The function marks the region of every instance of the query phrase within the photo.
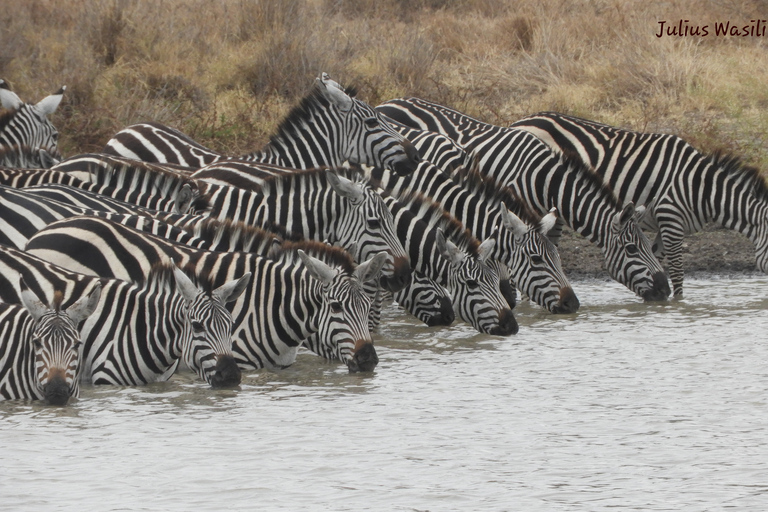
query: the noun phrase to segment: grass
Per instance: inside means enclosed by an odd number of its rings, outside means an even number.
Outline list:
[[[26,101],[36,101],[65,83],[68,87],[64,101],[52,120],[60,132],[64,155],[100,150],[113,134],[129,124],[153,119],[174,126],[211,148],[230,154],[243,154],[263,145],[287,111],[308,91],[315,76],[324,70],[341,83],[357,86],[361,98],[372,104],[399,96],[419,96],[450,106],[486,121],[503,125],[540,110],[556,110],[627,128],[680,134],[704,152],[726,148],[764,171],[768,168],[768,148],[763,137],[768,130],[768,37],[655,37],[660,19],[671,25],[684,18],[692,26],[730,20],[740,26],[766,15],[766,1],[686,0],[682,2],[585,0],[566,1],[422,0],[213,0],[104,0],[97,2],[34,0],[9,3],[0,15],[0,75]]]

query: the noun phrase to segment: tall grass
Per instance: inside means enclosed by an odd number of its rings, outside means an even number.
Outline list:
[[[679,2],[586,0],[543,2],[536,0],[399,0],[384,2],[377,0],[102,0],[97,2],[36,0],[6,3],[0,15],[0,74],[26,101],[35,101],[66,83],[65,99],[53,120],[60,130],[64,154],[98,151],[115,132],[133,123],[154,119],[172,125],[212,148],[231,154],[245,153],[263,145],[282,117],[308,91],[315,76],[324,70],[340,82],[357,86],[361,98],[373,104],[398,96],[418,96],[440,102],[492,123],[505,124],[539,110],[557,110],[632,129],[678,133],[706,152],[722,148],[739,154],[749,162],[768,170],[768,114],[768,38],[656,37],[659,21],[689,20],[690,25],[729,21],[742,25],[768,14],[768,1],[686,0]]]

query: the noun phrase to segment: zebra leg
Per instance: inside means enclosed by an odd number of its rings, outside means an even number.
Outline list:
[[[683,282],[684,274],[682,258],[683,234],[661,226],[659,236],[663,243],[663,251],[666,255],[669,277],[673,287],[673,296],[676,298],[682,298],[683,294]]]

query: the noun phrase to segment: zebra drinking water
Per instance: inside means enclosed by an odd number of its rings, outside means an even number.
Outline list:
[[[66,405],[70,397],[79,397],[79,377],[81,353],[80,349],[81,341],[78,325],[93,313],[100,298],[101,289],[97,286],[88,294],[77,298],[66,308],[61,308],[65,297],[60,290],[50,303],[28,287],[23,278],[19,278],[20,304],[0,303],[0,399],[39,399],[53,405]]]
[[[756,245],[756,265],[761,271],[768,272],[768,186],[757,170],[744,165],[736,158],[718,153],[711,155],[702,154],[680,137],[668,134],[634,132],[559,113],[545,112],[530,116],[514,123],[512,127],[530,132],[556,150],[575,153],[594,170],[622,201],[631,201],[648,209],[642,224],[658,233],[655,246],[658,255],[666,257],[675,296],[682,296],[684,271],[682,261],[684,236],[701,230],[706,223],[713,222],[746,235]]]

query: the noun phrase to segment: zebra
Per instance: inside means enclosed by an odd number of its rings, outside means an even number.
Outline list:
[[[0,167],[15,168],[31,168],[40,169],[49,168],[59,163],[59,160],[55,158],[46,150],[41,148],[33,149],[25,145],[14,145],[0,149]]]
[[[599,180],[582,161],[569,155],[558,155],[538,138],[524,130],[500,127],[483,123],[454,110],[416,97],[388,101],[377,107],[380,112],[402,123],[419,129],[436,131],[453,139],[472,155],[478,170],[498,183],[511,187],[528,206],[544,216],[553,206],[559,210],[559,223],[550,235],[555,241],[563,223],[600,247],[606,262],[606,267],[611,277],[631,290],[646,301],[665,301],[670,294],[669,281],[653,251],[650,242],[637,225],[644,212],[644,206],[636,208],[632,201],[622,205],[610,189]]]
[[[493,237],[496,241],[494,257],[508,268],[515,285],[532,300],[552,313],[564,314],[577,312],[580,304],[563,270],[556,247],[545,236],[557,217],[556,212],[551,211],[541,218],[532,213],[514,193],[506,187],[500,186],[470,169],[457,170],[456,181],[442,173],[429,161],[423,161],[413,173],[406,177],[399,177],[380,169],[372,169],[369,176],[374,182],[397,195],[410,192],[419,192],[442,205],[446,210],[464,224],[471,233],[479,238]]]
[[[240,159],[303,169],[325,166],[338,167],[346,162],[385,167],[405,176],[414,169],[420,157],[411,143],[396,131],[369,105],[355,98],[355,90],[347,91],[323,72],[315,81],[312,91],[299,102],[281,123],[267,145],[259,151],[243,155]],[[105,146],[103,153],[151,162],[176,164],[192,168],[198,168],[223,159],[223,155],[205,148],[177,130],[155,123],[144,123],[131,126],[117,133]]]
[[[709,155],[701,153],[682,138],[669,134],[634,132],[559,113],[542,112],[513,123],[514,128],[528,131],[557,151],[575,153],[594,170],[621,200],[645,206],[647,212],[643,219],[643,226],[658,233],[654,246],[660,258],[666,257],[674,296],[681,297],[683,293],[682,245],[684,236],[701,230],[704,224],[712,222],[745,235],[756,245],[756,268],[768,273],[768,186],[757,170],[745,165],[736,158],[719,152]]]
[[[96,287],[101,288],[101,298],[95,311],[80,327],[83,346],[81,380],[91,384],[138,385],[168,380],[175,372],[181,360],[212,387],[230,387],[238,385],[241,377],[231,351],[232,315],[222,306],[236,299],[243,291],[251,276],[245,273],[217,287],[203,275],[197,278],[171,264],[158,264],[144,282],[135,285],[118,279],[98,278],[70,271],[23,251],[0,245],[0,302],[20,304],[21,291],[9,276],[21,274],[36,294],[51,301],[61,291],[66,296],[88,295]]]
[[[506,300],[500,294],[500,276],[491,256],[496,241],[488,238],[481,243],[439,205],[416,193],[396,198],[387,194],[384,198],[393,215],[399,236],[409,252],[415,268],[447,288],[451,295],[455,312],[458,317],[471,325],[480,332],[504,336],[518,333],[519,326]]]
[[[32,237],[27,244],[28,252],[86,274],[108,276],[136,281],[145,278],[155,261],[170,259],[196,272],[205,271],[220,279],[237,272],[248,271],[254,276],[246,290],[233,305],[232,314],[234,320],[233,351],[238,364],[242,369],[281,368],[293,365],[299,347],[303,340],[316,332],[325,343],[333,345],[351,372],[373,371],[378,361],[367,324],[371,300],[362,292],[361,283],[374,279],[380,272],[386,258],[382,252],[356,267],[347,252],[319,242],[305,242],[301,249],[286,243],[276,247],[269,258],[245,252],[222,252],[204,251],[168,241],[104,219],[93,217],[74,217],[53,223]]]
[[[58,132],[47,118],[57,110],[67,86],[63,86],[55,93],[50,95],[33,105],[24,103],[8,86],[7,82],[0,78],[0,103],[6,111],[0,113],[0,151],[17,151],[25,147],[32,151],[43,150],[54,159],[61,159],[58,147]],[[41,164],[53,162],[46,159]]]
[[[65,309],[61,308],[65,296],[59,291],[50,304],[29,288],[20,276],[18,286],[20,290],[20,304],[0,303],[0,399],[11,400],[19,399],[42,400],[51,405],[66,405],[70,398],[79,396],[80,347],[81,341],[78,325],[93,313],[100,298],[101,288],[95,287],[89,294],[78,297]]]

